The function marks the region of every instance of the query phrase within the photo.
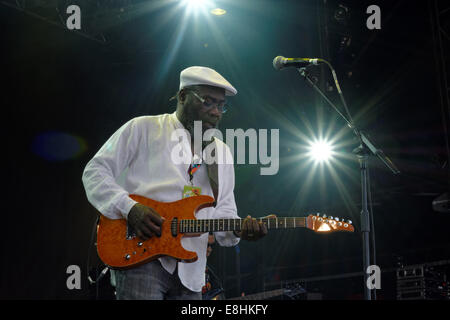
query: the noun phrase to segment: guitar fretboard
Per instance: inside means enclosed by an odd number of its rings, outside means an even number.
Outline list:
[[[179,228],[179,232],[184,233],[201,233],[221,231],[241,231],[242,224],[245,219],[185,219],[180,221]],[[283,229],[305,227],[306,223],[306,217],[278,217],[276,218],[257,218],[256,220],[261,222],[266,225],[267,229]]]

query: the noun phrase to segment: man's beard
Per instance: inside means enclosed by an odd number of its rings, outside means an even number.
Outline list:
[[[206,130],[209,130],[203,126],[203,119],[202,121],[198,112],[195,108],[191,107],[186,107],[184,110],[184,118],[182,123],[186,130],[190,133],[191,137],[194,137],[194,123],[195,121],[199,121],[201,122],[202,130],[202,135],[204,134]],[[210,129],[217,129],[218,127],[219,121],[214,124],[208,121],[208,123],[212,124],[214,126]]]
[[[197,122],[201,122],[202,136],[200,138],[202,143],[202,149],[203,149],[214,140],[212,136],[210,141],[203,141],[204,132],[210,128],[205,128],[198,112],[195,108],[191,107],[186,107],[184,110],[183,119],[182,123],[185,128],[189,133],[191,137],[192,141],[195,137],[194,130],[195,126],[194,122],[197,121]],[[218,127],[219,122],[216,122],[213,128],[210,129],[217,129]]]

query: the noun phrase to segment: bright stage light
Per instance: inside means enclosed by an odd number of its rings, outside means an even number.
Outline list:
[[[207,0],[183,0],[182,4],[185,5],[191,9],[196,9],[201,8],[206,5],[209,1]]]
[[[207,15],[209,11],[213,9],[213,3],[209,0],[183,0],[179,3],[185,8],[187,16],[192,16],[190,15],[198,16],[199,14],[203,15]]]
[[[309,148],[309,152],[308,154],[314,161],[319,162],[328,162],[332,157],[334,153],[331,144],[326,141],[321,140],[311,143],[311,144]]]

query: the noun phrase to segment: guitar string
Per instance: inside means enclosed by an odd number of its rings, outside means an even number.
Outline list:
[[[214,232],[217,231],[231,231],[235,230],[237,231],[241,230],[242,224],[243,219],[182,219],[180,222],[180,232],[183,233]],[[271,221],[275,221],[275,228],[278,228],[281,224],[281,227],[286,228],[305,227],[306,223],[306,217],[286,217],[282,220],[277,218],[258,218],[255,220],[265,223],[268,229],[272,229],[273,227]],[[233,221],[233,228],[231,228],[231,221]],[[229,225],[225,227],[225,221]],[[238,228],[236,228],[236,222],[238,222]]]

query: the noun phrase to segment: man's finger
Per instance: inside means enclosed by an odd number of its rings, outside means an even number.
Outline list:
[[[258,234],[260,230],[259,225],[256,219],[254,218],[252,218],[252,229],[254,234]]]
[[[249,218],[248,221],[247,228],[247,232],[250,237],[253,237],[258,230],[257,228],[257,224],[256,219],[253,218]]]
[[[249,216],[245,218],[242,224],[242,226],[241,231],[246,232],[248,231],[248,218]]]
[[[152,230],[146,223],[142,223],[140,226],[140,230],[147,238],[151,238],[153,236],[154,232]]]
[[[266,235],[268,232],[266,224],[261,221],[259,222],[260,232],[264,235]]]
[[[145,241],[149,239],[149,237],[144,234],[141,230],[137,230],[136,233],[138,237],[144,241]]]
[[[147,216],[145,220],[145,224],[148,229],[153,233],[159,236],[161,236],[161,227],[157,225],[153,222],[149,216]]]
[[[152,210],[151,211],[149,216],[154,223],[159,226],[161,226],[164,220],[164,218],[159,215],[156,211]]]

